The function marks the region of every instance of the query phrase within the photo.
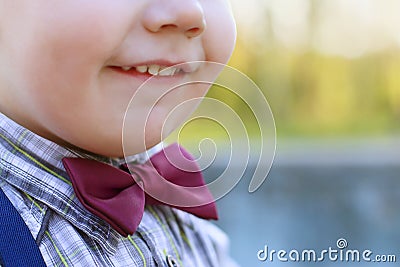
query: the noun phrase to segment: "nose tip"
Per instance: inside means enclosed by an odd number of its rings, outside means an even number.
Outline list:
[[[160,4],[159,1],[153,1],[154,5],[149,5],[143,17],[143,24],[146,29],[154,33],[166,30],[167,29],[173,29],[178,30],[184,34],[187,38],[193,38],[201,35],[206,30],[206,22],[203,9],[199,2],[196,0],[168,0]]]

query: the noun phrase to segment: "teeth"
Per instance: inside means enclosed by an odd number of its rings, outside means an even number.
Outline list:
[[[161,67],[157,65],[150,65],[148,71],[151,75],[158,75],[159,72]]]
[[[180,68],[172,67],[163,67],[159,65],[155,65],[153,64],[148,66],[144,65],[135,67],[131,67],[125,66],[121,67],[124,71],[128,71],[132,69],[133,68],[135,68],[137,72],[142,73],[148,73],[154,76],[172,76],[182,71]]]
[[[161,69],[158,74],[161,76],[171,76],[175,74],[177,70],[176,68],[172,67],[167,67],[162,69]]]
[[[148,67],[146,66],[140,66],[136,67],[136,70],[141,73],[146,73],[148,71]]]
[[[129,71],[132,67],[124,66],[121,68],[125,71]]]

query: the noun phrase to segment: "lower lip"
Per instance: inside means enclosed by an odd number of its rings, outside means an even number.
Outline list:
[[[147,72],[146,73],[142,73],[138,72],[134,67],[130,70],[126,71],[119,67],[110,67],[110,69],[114,71],[127,77],[129,77],[141,80],[143,82],[151,78],[153,79],[151,80],[159,80],[164,82],[167,81],[176,81],[182,79],[185,74],[186,73],[180,73],[169,76],[152,75]]]

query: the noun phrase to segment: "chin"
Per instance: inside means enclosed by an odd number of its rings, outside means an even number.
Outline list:
[[[96,154],[107,157],[117,158],[121,158],[124,157],[124,152],[121,143],[117,145],[108,143],[104,143],[102,144],[94,145],[90,147],[80,147],[80,148],[90,152]]]

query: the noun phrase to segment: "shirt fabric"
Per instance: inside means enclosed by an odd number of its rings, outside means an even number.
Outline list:
[[[218,266],[235,266],[227,254],[227,236],[211,223],[183,211],[165,206],[146,206],[142,221],[133,236],[123,237],[106,222],[85,209],[76,197],[70,180],[61,162],[62,158],[82,156],[89,157],[111,164],[116,164],[115,160],[68,149],[60,146],[31,132],[0,113],[0,186],[24,220],[37,243],[47,266],[169,266],[168,261],[177,263],[177,266],[187,267]],[[133,158],[140,162],[145,160],[144,153]]]

